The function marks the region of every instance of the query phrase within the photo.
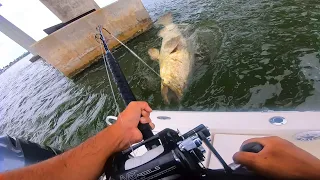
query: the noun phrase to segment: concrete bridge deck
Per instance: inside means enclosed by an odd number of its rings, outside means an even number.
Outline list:
[[[139,35],[149,29],[152,24],[151,18],[140,0],[119,0],[105,7],[101,8],[96,4],[94,0],[40,0],[46,7],[58,17],[61,21],[67,25],[49,35],[37,42],[25,33],[1,16],[0,17],[0,31],[4,32],[5,34],[34,55],[39,55],[50,64],[68,77],[72,77],[96,61],[101,54],[100,45],[95,39],[96,27],[101,25],[110,31],[112,34],[117,36],[121,41],[125,42]],[[118,42],[112,39],[106,32],[105,35],[108,40],[108,44],[111,49],[119,45]],[[82,14],[92,12],[78,19]]]
[[[119,1],[100,9],[82,18],[75,21],[61,29],[49,35],[31,46],[31,50],[35,52],[60,71],[67,77],[71,77],[80,72],[91,64],[96,61],[99,56],[101,56],[100,44],[96,41],[94,37],[96,33],[96,26],[101,25],[107,29],[113,34],[117,36],[120,40],[125,42],[149,29],[152,23],[148,13],[140,0],[119,0]],[[108,44],[111,49],[118,46],[118,42],[113,39],[106,33],[105,35],[108,40],[109,38]]]

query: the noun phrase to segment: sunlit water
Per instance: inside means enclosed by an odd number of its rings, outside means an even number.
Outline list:
[[[174,16],[174,22],[178,24],[187,23],[193,26],[193,34],[197,50],[194,70],[189,85],[181,104],[164,105],[160,92],[160,79],[123,48],[118,49],[114,54],[120,63],[137,99],[148,101],[154,109],[167,110],[218,111],[306,110],[320,110],[320,3],[316,0],[284,0],[280,1],[260,0],[245,1],[239,0],[225,0],[221,1],[201,0],[142,0],[154,21],[166,12],[172,12]],[[1,134],[7,134],[64,149],[69,148],[78,144],[105,127],[104,119],[109,115],[115,115],[115,105],[112,100],[105,70],[101,61],[91,67],[72,80],[65,77],[51,66],[40,60],[31,64],[25,58],[0,76],[0,128]],[[146,52],[149,48],[161,46],[161,39],[157,38],[158,27],[153,29],[127,44],[154,69],[159,69],[158,63],[150,60]],[[118,102],[122,102],[117,94]]]

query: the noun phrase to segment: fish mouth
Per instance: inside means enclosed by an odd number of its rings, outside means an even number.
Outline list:
[[[176,93],[174,89],[170,88],[170,86],[163,84],[161,86],[161,93],[164,100],[166,104],[170,104],[170,102],[179,102],[181,98],[180,97],[178,93]]]

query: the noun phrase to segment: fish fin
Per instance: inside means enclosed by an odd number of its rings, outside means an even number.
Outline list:
[[[164,29],[166,28],[163,29],[158,32],[158,36],[163,38],[166,30]]]
[[[164,100],[166,104],[169,104],[170,103],[168,97],[168,93],[169,89],[168,86],[161,84],[161,93]]]
[[[158,49],[152,48],[148,50],[148,53],[151,59],[154,60],[159,60],[160,53]]]
[[[164,47],[169,53],[173,53],[173,52],[177,51],[177,49],[181,41],[180,40],[180,36],[176,36],[178,37],[173,38],[165,43]]]
[[[172,18],[172,14],[170,13],[168,13],[159,18],[157,22],[155,23],[158,25],[164,25],[165,26],[171,24],[173,22]]]

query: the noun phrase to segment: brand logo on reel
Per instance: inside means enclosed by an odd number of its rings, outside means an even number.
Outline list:
[[[126,174],[126,176],[121,175],[120,178],[120,180],[135,180],[139,178],[137,177],[141,177],[146,176],[150,174],[160,170],[161,168],[158,166],[155,167],[151,169],[149,169],[140,173],[136,173],[138,172],[137,170],[131,171]]]

